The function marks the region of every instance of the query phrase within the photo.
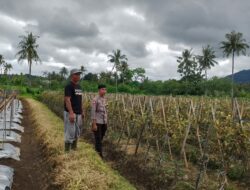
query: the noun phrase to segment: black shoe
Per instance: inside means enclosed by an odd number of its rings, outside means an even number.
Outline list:
[[[102,152],[98,152],[100,157],[103,159],[103,155]]]

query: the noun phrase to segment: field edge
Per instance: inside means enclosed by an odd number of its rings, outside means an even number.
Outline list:
[[[64,153],[63,121],[57,116],[45,105],[41,103],[36,100],[29,98],[23,98],[23,100],[27,102],[31,110],[31,117],[33,121],[33,124],[36,129],[37,137],[40,139],[44,146],[45,151],[49,161],[51,164],[53,172],[53,176],[55,185],[63,189],[71,190],[82,189],[125,189],[131,190],[136,188],[131,184],[116,171],[102,161],[98,154],[94,151],[93,146],[87,143],[82,140],[79,143],[78,150],[67,154]]]

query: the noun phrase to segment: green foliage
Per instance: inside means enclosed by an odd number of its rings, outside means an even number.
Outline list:
[[[215,77],[207,81],[203,80],[198,82],[196,81],[181,81],[175,80],[161,81],[157,81],[145,80],[142,82],[137,81],[133,81],[126,83],[120,83],[118,86],[118,92],[124,93],[135,94],[160,95],[193,95],[200,96],[205,94],[207,88],[207,96],[216,97],[226,96],[230,96],[231,88],[229,79]],[[29,82],[28,75],[0,75],[0,85],[16,86],[20,86],[20,88],[37,88],[45,90],[63,90],[65,86],[69,81],[69,79],[64,79],[60,74],[54,72],[48,73],[47,77],[41,77],[31,76],[32,83],[30,87]],[[105,83],[107,86],[108,92],[115,94],[116,90],[114,78],[109,79],[105,78],[107,74],[103,74],[99,79],[97,76],[89,80],[85,80],[91,75],[85,75],[84,80],[80,80],[80,84],[85,92],[97,92],[97,85],[100,83]],[[237,97],[250,98],[250,84],[239,85],[235,84],[235,93]],[[108,76],[112,76],[109,73]]]
[[[10,70],[13,69],[12,64],[7,63],[4,59],[3,55],[0,54],[0,73],[2,74],[3,71],[6,76]]]
[[[228,177],[232,180],[239,180],[243,177],[244,177],[245,172],[245,168],[241,165],[237,164],[236,165],[232,165],[229,169],[228,173]]]
[[[197,57],[199,64],[200,69],[204,71],[205,71],[205,74],[207,80],[207,70],[214,66],[216,65],[214,64],[218,64],[215,60],[216,57],[213,48],[212,49],[209,45],[207,46],[202,48],[202,55],[198,56]]]
[[[115,94],[107,94],[109,118],[109,132],[106,138],[117,145],[121,144],[123,150],[129,147],[134,147],[139,141],[139,145],[138,155],[142,155],[146,165],[153,166],[152,175],[153,180],[158,181],[169,181],[173,180],[173,176],[178,176],[175,189],[194,189],[194,181],[193,176],[197,176],[201,163],[204,151],[208,162],[207,167],[207,172],[209,180],[206,184],[203,180],[200,183],[200,189],[212,189],[217,188],[218,182],[213,183],[213,179],[218,173],[218,171],[225,171],[227,176],[231,179],[241,181],[244,176],[244,169],[249,172],[245,165],[249,162],[247,158],[249,151],[249,131],[242,129],[250,125],[246,122],[242,128],[237,121],[232,125],[230,106],[230,98],[191,97],[155,96],[149,96],[122,94],[117,94],[117,100]],[[47,105],[56,113],[62,117],[63,103],[63,92],[51,92],[43,92],[39,99]],[[91,100],[97,93],[84,93],[84,108],[86,116],[85,120],[86,124],[90,122],[90,110]],[[182,144],[189,122],[191,123],[186,145],[184,150],[189,164],[190,173],[184,169],[184,165],[182,151]],[[250,118],[249,111],[249,101],[245,100],[239,100],[239,110],[245,110],[241,117],[248,121]],[[208,147],[205,152],[205,142],[208,126],[212,128],[208,140]],[[170,146],[172,151],[169,151],[169,147],[166,140],[166,133],[170,138]],[[125,92],[127,85],[120,85]],[[163,112],[167,116],[164,121]],[[191,115],[188,113],[193,106]],[[136,154],[132,148],[132,155]],[[170,152],[172,152],[173,161],[171,158]],[[141,132],[144,127],[143,134]],[[197,138],[199,135],[200,141]]]
[[[208,168],[211,169],[215,169],[213,170],[218,169],[221,167],[221,162],[216,159],[217,158],[211,157],[208,162]]]
[[[221,47],[220,48],[222,49],[225,56],[228,57],[231,55],[232,55],[232,77],[231,75],[232,82],[232,90],[231,95],[232,101],[235,96],[234,91],[234,59],[235,55],[239,56],[240,55],[246,55],[246,51],[249,47],[249,45],[245,42],[247,41],[243,38],[243,34],[238,32],[233,31],[230,33],[228,33],[225,35],[226,41],[222,41],[221,43]]]
[[[178,64],[179,63],[178,67],[177,72],[181,74],[182,78],[182,80],[189,81],[197,81],[201,79],[202,78],[201,73],[201,69],[198,65],[197,60],[196,62],[196,57],[193,55],[192,50],[187,50],[187,49],[182,52],[182,56],[179,56],[177,60]]]
[[[68,69],[66,67],[62,67],[59,73],[60,74],[62,79],[66,79],[69,73]]]
[[[239,56],[240,54],[246,55],[246,51],[249,47],[249,45],[245,42],[247,41],[243,38],[243,34],[239,32],[232,31],[231,33],[228,33],[225,35],[226,41],[222,41],[221,44],[221,48],[223,51],[224,55],[228,57],[229,56],[234,53]]]
[[[41,94],[41,89],[33,88],[26,87],[26,93],[33,95],[37,95]]]
[[[189,183],[184,181],[179,181],[175,187],[175,190],[195,190],[195,187]]]
[[[144,81],[146,78],[145,72],[146,73],[144,68],[139,68],[141,67],[137,68],[136,67],[133,71],[132,69],[132,74],[134,78],[134,80],[140,82],[144,82]]]
[[[17,54],[18,58],[18,62],[22,62],[23,60],[27,60],[29,67],[29,75],[31,75],[31,74],[32,61],[38,62],[42,62],[41,61],[39,57],[37,50],[38,47],[37,40],[40,37],[32,34],[34,33],[31,32],[26,35],[28,36],[20,36],[21,40],[18,45],[19,52],[18,50]]]
[[[91,82],[97,82],[98,80],[98,75],[97,74],[89,73],[85,75],[83,79]]]
[[[232,185],[229,185],[225,187],[225,190],[238,190],[238,188]]]

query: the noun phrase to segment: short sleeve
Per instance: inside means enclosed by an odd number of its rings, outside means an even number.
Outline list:
[[[72,86],[68,85],[65,87],[64,96],[67,97],[71,97],[71,87]]]

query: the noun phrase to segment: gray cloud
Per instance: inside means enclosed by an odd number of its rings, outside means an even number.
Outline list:
[[[92,22],[87,24],[73,17],[72,13],[70,13],[67,9],[63,8],[64,9],[59,9],[55,10],[56,14],[52,15],[50,19],[44,19],[40,20],[39,24],[39,28],[41,33],[50,33],[57,37],[65,39],[66,38],[73,39],[71,38],[86,37],[97,37],[97,36],[99,32],[98,28],[96,24]]]
[[[223,76],[230,74],[230,61],[226,63],[219,48],[219,43],[224,39],[225,33],[235,30],[243,33],[249,43],[250,37],[248,19],[250,16],[250,2],[246,0],[232,1],[234,0],[192,0],[188,1],[184,0],[158,0],[154,1],[148,0],[129,0],[125,1],[119,0],[114,1],[108,0],[49,0],[42,1],[34,0],[24,0],[20,1],[12,0],[0,1],[0,23],[1,27],[0,42],[0,54],[3,54],[8,61],[13,63],[14,67],[12,72],[17,73],[26,71],[25,63],[22,65],[16,65],[15,55],[17,51],[17,45],[20,39],[18,36],[25,34],[26,31],[31,31],[40,36],[38,40],[40,57],[44,63],[43,65],[34,65],[33,70],[33,74],[40,74],[45,70],[51,71],[51,69],[58,70],[63,64],[69,67],[78,67],[84,64],[90,72],[98,72],[108,70],[111,64],[107,62],[107,54],[111,53],[113,49],[120,49],[128,56],[130,67],[144,67],[149,78],[157,80],[161,79],[178,78],[176,56],[182,52],[185,48],[193,48],[194,54],[199,54],[202,46],[209,44],[213,46],[218,57],[219,65],[215,67],[209,72],[210,76],[216,75]],[[236,70],[249,69],[249,57],[238,57]]]
[[[122,44],[122,48],[120,49],[125,50],[126,55],[128,53],[130,55],[134,57],[145,57],[147,56],[147,52],[145,48],[145,42],[141,41],[134,40],[130,41],[124,41]]]

